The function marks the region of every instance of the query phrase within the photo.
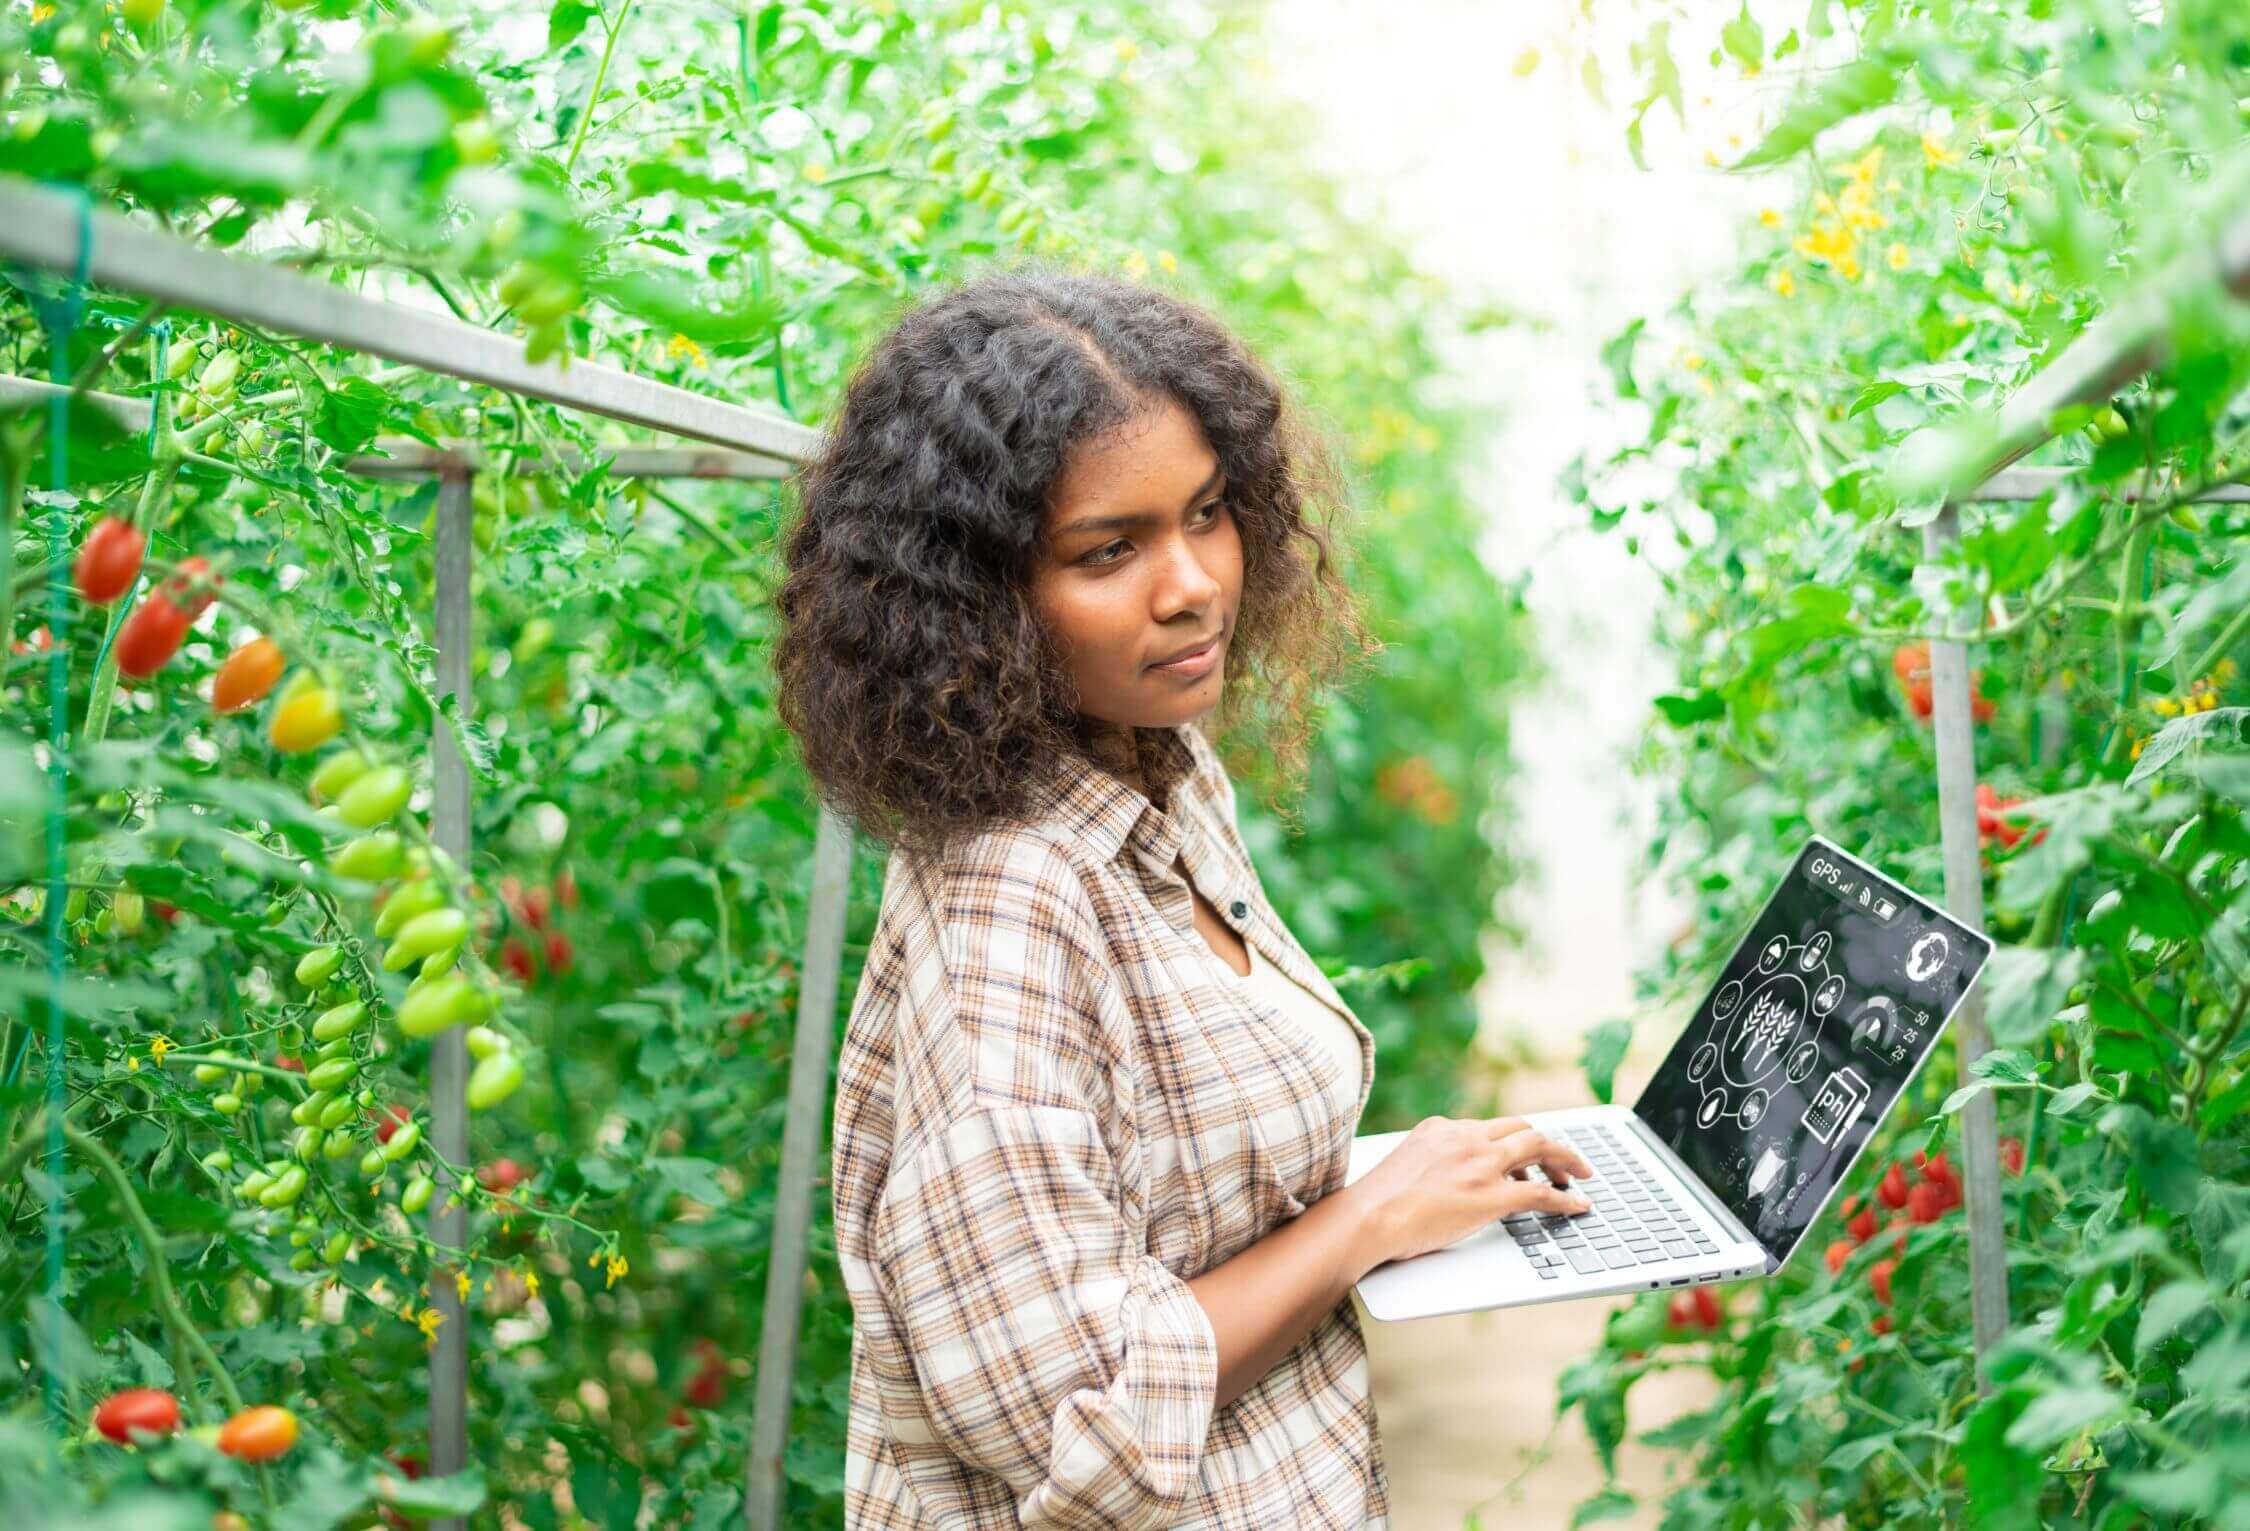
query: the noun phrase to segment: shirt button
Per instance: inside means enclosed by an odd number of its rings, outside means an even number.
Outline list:
[[[1245,917],[1248,912],[1248,906],[1245,901],[1237,900],[1230,905],[1230,912],[1232,916],[1238,919]]]

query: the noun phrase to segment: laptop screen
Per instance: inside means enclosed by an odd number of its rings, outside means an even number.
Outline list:
[[[1926,1057],[1990,953],[1991,941],[1817,835],[1767,901],[1633,1109],[1766,1246],[1778,1268],[1812,1224],[1904,1085]]]

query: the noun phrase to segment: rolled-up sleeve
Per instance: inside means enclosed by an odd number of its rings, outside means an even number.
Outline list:
[[[1218,1348],[1207,1315],[1182,1280],[1149,1255],[1121,1210],[1118,1178],[1091,1113],[1046,1105],[977,1108],[896,1165],[875,1230],[875,1268],[886,1302],[911,1358],[930,1425],[948,1451],[1010,1484],[1025,1526],[1156,1527],[1176,1521],[1194,1490],[1215,1400]]]

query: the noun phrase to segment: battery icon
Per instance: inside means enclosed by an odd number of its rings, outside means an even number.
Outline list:
[[[1876,908],[1879,919],[1890,920],[1896,913],[1896,904],[1888,898],[1878,900]]]

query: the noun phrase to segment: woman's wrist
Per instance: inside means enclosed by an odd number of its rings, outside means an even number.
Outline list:
[[[1374,1194],[1362,1183],[1343,1188],[1330,1199],[1340,1203],[1339,1212],[1349,1225],[1346,1268],[1348,1284],[1354,1284],[1371,1270],[1390,1259],[1395,1236],[1388,1202]]]

